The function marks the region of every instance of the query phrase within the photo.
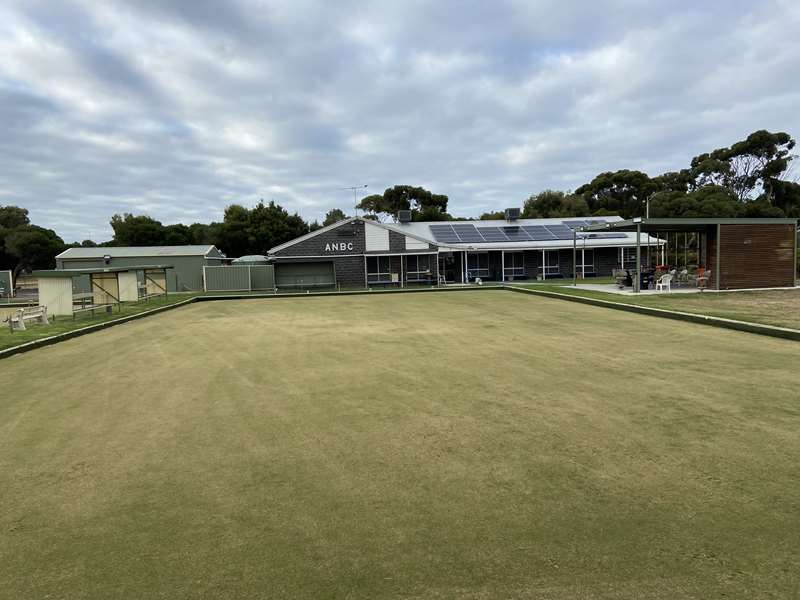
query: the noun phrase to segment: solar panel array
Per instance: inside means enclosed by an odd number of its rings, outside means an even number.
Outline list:
[[[477,227],[470,223],[451,223],[433,224],[429,226],[436,241],[442,243],[479,243],[569,240],[573,239],[573,229],[599,223],[604,223],[605,220],[592,220],[573,220],[545,225],[526,225]],[[587,234],[579,233],[577,237],[606,238],[623,238],[628,237],[623,233],[605,233]]]

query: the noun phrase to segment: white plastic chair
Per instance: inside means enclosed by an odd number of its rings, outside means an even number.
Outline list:
[[[671,282],[673,278],[673,274],[665,274],[659,278],[656,284],[656,291],[664,291],[665,288],[667,292],[671,292]]]

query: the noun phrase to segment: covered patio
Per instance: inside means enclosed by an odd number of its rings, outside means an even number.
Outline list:
[[[626,269],[622,283],[618,278],[618,287],[624,293],[626,287],[630,287],[629,293],[644,293],[657,286],[660,290],[670,291],[706,289],[713,290],[796,287],[797,220],[781,218],[742,219],[734,218],[635,218],[629,220],[593,225],[581,228],[581,232],[620,231],[636,233],[635,260],[631,269]],[[650,249],[641,243],[643,233],[666,241],[660,253],[651,254]]]

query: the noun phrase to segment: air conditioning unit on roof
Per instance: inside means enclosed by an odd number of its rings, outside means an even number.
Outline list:
[[[411,210],[398,210],[397,216],[398,222],[403,223],[408,223],[412,221],[412,214]]]
[[[506,220],[511,221],[519,219],[521,212],[519,208],[506,208],[505,211],[505,216]]]

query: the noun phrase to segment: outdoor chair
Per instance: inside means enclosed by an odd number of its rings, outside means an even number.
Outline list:
[[[677,283],[681,285],[688,285],[690,281],[688,269],[684,268],[679,271],[677,279]]]
[[[673,278],[672,274],[668,273],[660,277],[657,282],[655,287],[657,291],[664,291],[665,288],[667,292],[671,292],[671,282]]]

